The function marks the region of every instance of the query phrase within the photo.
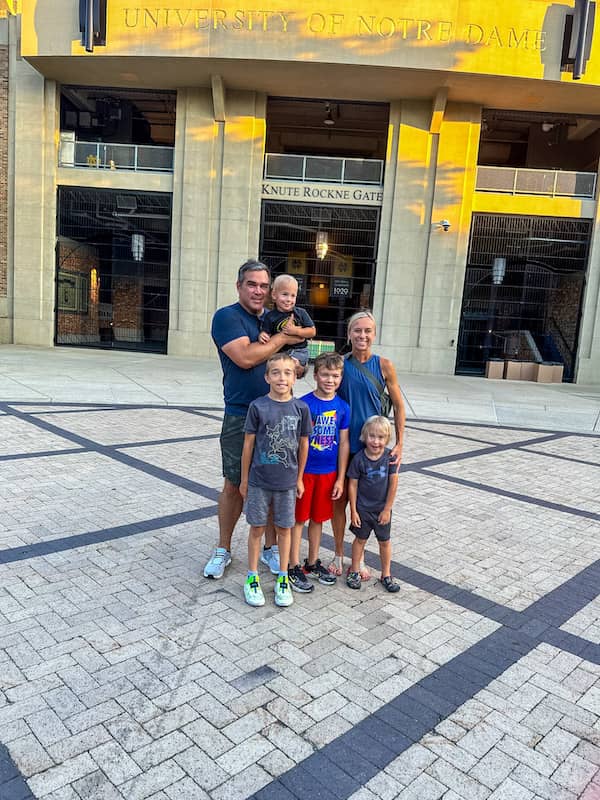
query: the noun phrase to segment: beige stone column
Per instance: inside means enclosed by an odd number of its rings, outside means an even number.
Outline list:
[[[216,274],[211,258],[214,248],[211,244],[211,228],[218,202],[221,168],[218,152],[219,131],[213,117],[211,95],[209,90],[190,88],[179,90],[177,97],[172,219],[168,352],[172,355],[185,356],[204,356],[208,354],[210,317],[214,305]]]
[[[381,351],[392,357],[398,370],[453,374],[471,216],[479,135],[480,108],[468,105],[447,104],[440,124],[434,129],[432,125],[432,102],[403,100],[398,113],[392,105],[391,125],[399,125],[397,153],[391,153],[387,163],[376,293],[376,312],[381,322]],[[393,219],[388,238],[389,245],[385,248],[386,220]],[[447,219],[452,224],[447,232],[436,223]],[[394,181],[392,197],[387,189],[391,171]]]
[[[585,384],[600,384],[600,203],[596,202],[593,230],[589,253],[584,295],[581,310],[582,317],[580,327],[574,380],[578,383]],[[596,182],[600,182],[600,167]]]
[[[182,89],[178,93],[174,177],[172,245],[171,264],[169,354],[186,356],[216,356],[210,336],[211,317],[216,308],[236,300],[235,280],[238,266],[250,256],[257,257],[260,228],[260,194],[265,133],[265,98],[252,92],[225,92],[225,120],[215,120],[212,92],[201,89]]]
[[[12,255],[13,336],[15,344],[50,346],[54,336],[56,193],[58,127],[58,104],[56,83],[47,81],[26,62],[17,57],[16,46],[11,48],[10,68],[11,72],[11,90],[15,91],[14,113],[9,123],[13,124],[14,137],[13,162],[19,168],[8,178],[13,180]]]
[[[237,297],[235,282],[239,266],[250,257],[258,257],[260,232],[261,190],[266,128],[266,96],[260,93],[235,91],[227,93],[226,103],[227,113],[223,158],[223,188],[222,192],[217,307],[234,301]]]

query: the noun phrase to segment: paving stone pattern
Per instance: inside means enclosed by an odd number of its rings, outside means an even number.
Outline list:
[[[320,798],[324,800],[600,800],[600,436],[412,419],[407,428],[404,463],[393,518],[393,571],[403,589],[391,597],[374,579],[353,592],[342,582],[296,597],[292,607],[278,610],[270,599],[272,576],[263,574],[267,605],[253,610],[242,601],[247,529],[242,519],[234,539],[233,562],[222,581],[205,581],[201,571],[217,537],[216,503],[221,483],[218,438],[222,413],[216,408],[34,403],[0,403],[0,799],[217,800]],[[377,575],[377,543],[369,541],[366,561]],[[327,562],[333,543],[330,526],[325,526],[322,557]]]

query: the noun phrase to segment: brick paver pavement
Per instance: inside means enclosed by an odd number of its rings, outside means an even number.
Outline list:
[[[242,520],[234,537],[233,562],[222,581],[205,581],[201,571],[217,537],[216,501],[221,483],[218,437],[222,412],[215,409],[47,403],[4,403],[0,409],[0,798],[203,800],[322,798],[326,800],[540,800],[600,799],[600,436],[412,420],[407,425],[405,457],[393,519],[393,572],[403,585],[399,595],[387,595],[374,579],[354,593],[342,582],[296,598],[291,609],[277,609],[269,598],[261,610],[243,604],[247,528]],[[367,561],[377,571],[376,543],[369,542]],[[324,560],[332,547],[331,528],[325,526]]]

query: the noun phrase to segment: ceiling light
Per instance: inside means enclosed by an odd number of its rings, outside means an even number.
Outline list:
[[[492,271],[492,277],[494,285],[501,285],[504,279],[506,271],[506,258],[502,257],[496,257],[493,262]]]
[[[144,259],[145,245],[145,237],[143,234],[135,233],[131,237],[131,250],[133,258],[136,262],[140,262]]]
[[[316,237],[316,252],[318,260],[323,260],[327,254],[328,248],[328,237],[327,232],[323,231],[318,231]]]

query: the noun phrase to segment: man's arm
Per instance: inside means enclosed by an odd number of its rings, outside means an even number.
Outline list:
[[[248,482],[250,468],[255,442],[256,435],[252,433],[245,433],[241,461],[241,480],[239,490],[241,495],[245,499],[247,494]]]
[[[301,338],[290,337],[282,333],[278,333],[273,335],[267,343],[255,342],[250,342],[249,336],[243,336],[228,342],[221,347],[222,352],[226,355],[239,367],[243,369],[250,369],[266,361],[272,355],[277,352],[285,345],[300,342]]]
[[[381,357],[380,361],[382,372],[394,410],[394,423],[396,442],[392,450],[392,463],[399,465],[401,461],[403,444],[403,439],[405,424],[405,407],[403,398],[393,363],[387,358]]]

